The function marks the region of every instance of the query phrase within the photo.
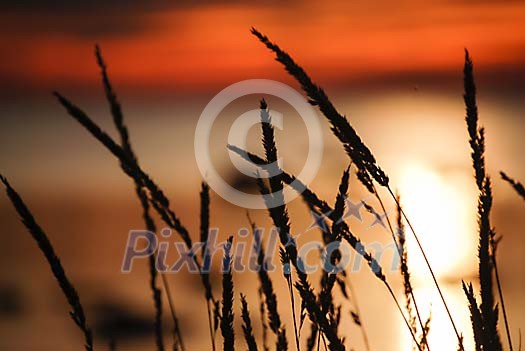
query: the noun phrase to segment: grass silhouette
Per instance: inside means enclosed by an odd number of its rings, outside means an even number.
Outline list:
[[[15,209],[19,215],[23,223],[37,244],[48,262],[53,274],[69,304],[71,308],[70,316],[74,322],[83,333],[85,341],[85,349],[88,351],[93,351],[93,339],[92,332],[87,322],[85,313],[79,295],[67,276],[61,262],[54,249],[47,235],[35,219],[33,215],[20,196],[10,184],[6,178],[0,175],[0,180],[5,187],[7,195]]]
[[[341,143],[351,163],[342,175],[334,205],[330,205],[304,184],[299,183],[302,199],[311,211],[318,214],[325,214],[326,231],[322,234],[325,246],[342,241],[347,242],[354,251],[367,262],[371,272],[389,292],[412,337],[414,347],[421,351],[430,350],[427,336],[431,326],[431,317],[423,320],[412,286],[406,240],[405,223],[414,236],[429,268],[430,276],[438,291],[446,310],[458,342],[458,350],[464,350],[463,337],[451,315],[431,266],[398,196],[392,191],[388,175],[381,169],[373,154],[344,115],[339,113],[326,94],[288,54],[256,29],[251,32],[276,55],[276,59],[298,81],[312,105],[317,106],[330,123],[333,134]],[[339,287],[345,303],[350,304],[348,289],[354,295],[346,272],[323,272],[317,294],[294,245],[290,242],[292,222],[284,199],[283,190],[286,185],[294,185],[296,176],[278,168],[278,151],[268,106],[264,99],[259,104],[264,158],[233,145],[227,145],[229,149],[243,158],[259,165],[261,172],[269,172],[272,176],[266,181],[257,177],[256,184],[267,205],[268,214],[279,233],[281,262],[292,309],[293,333],[284,326],[274,283],[267,271],[263,245],[255,223],[249,219],[253,234],[257,256],[260,305],[259,313],[263,332],[262,340],[257,340],[245,295],[240,293],[242,329],[245,343],[249,351],[272,349],[270,338],[275,339],[275,350],[302,349],[311,350],[323,348],[332,351],[353,350],[340,327],[342,303],[338,304],[334,298]],[[496,258],[498,240],[490,220],[493,199],[491,181],[485,166],[485,133],[479,122],[472,60],[466,50],[464,70],[464,99],[466,110],[466,121],[475,180],[478,190],[479,258],[479,301],[472,283],[461,282],[466,298],[466,307],[470,313],[476,351],[499,351],[504,349],[499,334],[499,305],[502,311],[509,350],[514,351]],[[193,244],[190,234],[174,211],[170,202],[161,188],[140,165],[132,147],[121,106],[111,85],[100,49],[96,46],[96,59],[101,71],[103,85],[113,121],[120,138],[119,143],[103,130],[82,110],[59,93],[53,93],[70,116],[75,120],[117,158],[124,173],[133,180],[136,194],[142,206],[142,215],[146,229],[155,233],[157,228],[152,216],[155,211],[167,226],[177,232],[189,249]],[[400,257],[400,273],[403,281],[404,307],[399,301],[380,264],[365,247],[358,235],[342,219],[352,170],[363,187],[374,195],[385,210],[384,203],[375,186],[386,188],[397,206],[396,229],[387,215],[388,226]],[[223,258],[222,293],[220,302],[214,297],[210,274],[201,269],[200,279],[207,308],[211,350],[216,350],[216,331],[220,329],[223,350],[233,351],[238,343],[235,332],[234,289],[231,248],[233,237],[229,237]],[[0,177],[11,202],[47,260],[56,279],[71,308],[71,317],[83,334],[86,351],[93,351],[93,337],[77,292],[69,280],[49,239],[18,194],[4,177]],[[167,280],[155,268],[155,256],[151,254],[149,262],[150,286],[154,304],[155,343],[159,351],[165,349],[162,321],[162,288],[167,298],[173,325],[173,350],[185,350],[183,331],[176,314],[174,300]],[[200,194],[200,219],[199,238],[206,246],[210,228],[211,205],[209,185],[202,183]],[[354,300],[352,308],[352,318],[362,331],[367,350],[370,348],[358,307]],[[196,255],[191,256],[199,269],[209,266],[211,259],[204,249],[200,258]],[[502,172],[501,177],[513,187],[519,195],[525,199],[525,192],[523,186]],[[307,318],[311,324],[308,338],[301,338],[301,329]],[[337,249],[329,261],[335,265],[341,258]],[[156,283],[160,275],[162,287]],[[301,300],[295,301],[296,294]]]

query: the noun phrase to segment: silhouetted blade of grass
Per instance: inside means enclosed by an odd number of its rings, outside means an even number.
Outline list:
[[[125,164],[129,171],[128,175],[148,189],[152,200],[152,204],[159,214],[169,227],[175,230],[181,236],[188,248],[192,248],[192,242],[188,232],[175,214],[170,208],[170,203],[168,199],[157,185],[148,174],[146,174],[134,160],[130,159],[124,150],[105,132],[83,111],[57,92],[53,93],[57,98],[59,102],[66,110],[70,116],[76,120],[112,153],[115,155],[120,162]]]
[[[476,90],[473,72],[473,65],[467,50],[465,50],[464,81],[464,100],[466,108],[466,120],[476,183],[479,191],[478,206],[479,244],[478,254],[479,260],[479,275],[481,291],[481,303],[480,308],[483,325],[483,351],[500,351],[502,347],[497,328],[498,316],[497,310],[494,305],[493,284],[492,272],[494,267],[497,276],[497,266],[495,258],[495,234],[492,229],[490,221],[490,213],[493,199],[490,179],[486,173],[484,156],[485,144],[484,129],[478,126],[478,111],[476,101]],[[504,306],[500,283],[498,277],[498,286],[503,307]],[[511,350],[510,334],[507,328],[507,333]]]
[[[124,118],[121,106],[113,89],[107,73],[107,67],[104,61],[99,47],[96,45],[95,54],[101,72],[103,85],[109,105],[114,124],[120,136],[120,144],[128,159],[138,166],[138,160],[132,148],[128,130],[124,123]],[[156,313],[155,318],[155,330],[157,347],[160,351],[164,349],[162,322],[162,305],[161,292],[156,283],[157,273],[155,262],[155,255],[151,255],[149,259],[150,283],[150,287],[152,291],[155,309]],[[140,180],[133,176],[132,171],[123,161],[120,162],[122,170],[134,180],[136,194],[140,201],[143,211],[143,217],[147,230],[156,234],[156,226],[150,214],[150,208],[147,194],[143,188]],[[174,348],[178,349],[179,345],[184,350],[184,345],[177,316],[167,280],[163,275],[162,280],[165,289],[169,304],[170,311],[174,325],[173,331],[174,335]]]
[[[205,295],[207,307],[208,321],[211,341],[213,351],[216,349],[212,321],[211,305],[214,301],[212,290],[212,286],[210,280],[210,276],[207,272],[209,267],[207,266],[211,265],[211,257],[207,251],[207,245],[209,232],[210,214],[210,201],[209,186],[204,182],[202,182],[200,196],[200,242],[203,243],[202,249],[203,270],[201,274],[202,283],[205,289]]]
[[[329,316],[329,321],[332,328],[337,332],[338,328],[339,322],[335,315],[336,310],[334,305],[333,296],[333,288],[335,285],[338,275],[323,268],[321,282],[321,290],[319,293],[318,299],[322,313]],[[339,187],[339,191],[337,195],[333,213],[334,218],[341,218],[343,217],[349,182],[349,167],[344,172]],[[341,240],[340,235],[343,221],[333,221],[331,231],[328,236],[328,244],[338,243]],[[332,257],[328,257],[325,259],[329,260],[331,265],[336,266],[341,258],[340,251],[336,250],[332,255]]]
[[[476,183],[479,189],[482,190],[484,185],[485,179],[484,145],[484,129],[478,127],[478,110],[476,100],[476,90],[473,73],[473,65],[469,55],[468,51],[465,51],[464,78],[464,101],[466,109],[466,115],[465,119],[467,124],[468,132],[470,138],[469,143],[471,147],[471,155],[474,167]]]
[[[397,206],[397,236],[396,234],[398,251],[400,258],[400,270],[403,282],[405,301],[405,307],[409,316],[410,324],[415,334],[418,334],[416,321],[419,320],[421,329],[420,345],[423,351],[425,347],[429,348],[427,341],[427,336],[429,328],[430,316],[423,325],[418,306],[416,302],[413,287],[412,289],[411,277],[408,265],[408,254],[406,244],[406,236],[399,195],[396,202]]]
[[[423,326],[419,340],[419,344],[424,351],[425,346],[429,350],[429,346],[427,342],[427,337],[425,337],[429,334],[430,330],[430,326],[432,319],[432,313],[430,312],[428,317],[425,322]]]
[[[155,329],[156,341],[157,349],[160,351],[164,350],[163,334],[162,325],[162,307],[161,290],[157,286],[156,281],[157,273],[155,265],[155,259],[152,254],[149,258],[150,288],[152,291],[155,309]]]
[[[288,348],[288,342],[286,338],[285,329],[281,329],[278,334],[277,337],[277,341],[276,350],[279,351],[286,351]]]
[[[248,351],[256,351],[258,350],[256,341],[254,335],[248,307],[245,296],[241,294],[242,311],[242,315],[243,323],[242,327],[245,340],[248,346]]]
[[[274,290],[272,281],[268,273],[265,261],[264,247],[261,241],[260,235],[257,231],[256,225],[250,219],[250,224],[254,238],[254,249],[257,253],[258,276],[260,284],[260,289],[263,293],[269,321],[269,326],[273,333],[277,336],[278,340],[277,349],[281,351],[287,350],[286,328],[282,324],[278,309],[277,297]]]
[[[356,173],[358,179],[365,188],[372,194],[376,194],[376,190],[373,184],[373,182],[370,176],[366,170],[362,169],[358,169]]]
[[[121,145],[128,156],[135,159],[131,146],[128,130],[124,123],[124,119],[121,106],[113,89],[107,73],[107,67],[101,53],[98,44],[95,48],[95,54],[98,66],[101,70],[102,79],[106,97],[110,106],[111,115],[112,115],[114,123],[119,133],[121,141]]]
[[[408,254],[406,248],[406,239],[404,225],[402,220],[401,207],[397,205],[397,242],[400,252],[400,270],[403,282],[404,291],[405,299],[405,307],[408,313],[411,326],[415,333],[417,332],[416,319],[413,309],[413,305],[412,296],[413,290],[411,282],[411,276],[408,267]],[[399,198],[397,203],[400,203]]]
[[[260,104],[261,121],[261,125],[263,137],[262,141],[266,155],[266,164],[273,164],[273,172],[274,176],[269,177],[270,188],[272,193],[271,195],[274,205],[278,205],[269,209],[270,213],[275,225],[278,229],[281,242],[286,244],[288,240],[288,236],[290,232],[290,226],[288,213],[285,205],[283,191],[283,183],[277,167],[277,150],[274,138],[274,129],[271,123],[271,118],[265,101],[263,99]]]
[[[262,289],[262,287],[259,287],[258,291],[259,305],[259,311],[260,319],[262,330],[262,336],[263,350],[265,351],[269,351],[268,340],[268,325],[266,319],[266,310],[265,308],[266,304]]]
[[[201,274],[205,291],[205,297],[208,302],[213,302],[214,298],[213,297],[212,288],[210,280],[209,275],[206,271],[208,271],[211,264],[211,257],[207,251],[207,245],[209,232],[210,220],[210,195],[209,193],[210,189],[208,185],[203,181],[201,185],[200,200],[200,242],[204,244],[201,251],[202,255],[204,272]]]
[[[76,290],[68,278],[60,261],[47,235],[36,221],[34,217],[17,192],[12,188],[7,179],[0,175],[0,180],[5,186],[6,192],[12,204],[19,215],[23,223],[30,233],[48,262],[53,274],[68,302],[72,310],[70,316],[84,335],[85,345],[85,349],[88,351],[93,351],[93,339],[92,332],[87,323],[85,314],[80,299]]]
[[[308,96],[312,105],[318,106],[321,111],[332,125],[332,130],[343,144],[348,155],[356,164],[358,168],[366,170],[377,182],[383,186],[387,186],[389,181],[386,175],[377,164],[374,157],[368,148],[362,141],[348,121],[345,116],[341,115],[329,100],[323,89],[316,85],[302,68],[285,52],[278,46],[261,33],[252,27],[252,33],[265,45],[276,54],[276,60],[284,65],[287,71],[300,83],[302,88]]]
[[[233,325],[234,321],[233,303],[234,299],[234,288],[231,269],[231,248],[233,237],[229,237],[227,247],[226,245],[223,261],[222,288],[222,306],[220,322],[220,327],[223,338],[223,351],[234,351],[234,345],[235,337]]]
[[[213,324],[214,334],[218,330],[220,326],[221,310],[221,302],[220,300],[216,300],[213,304]]]
[[[299,328],[299,338],[301,335],[301,331],[307,316],[307,310],[304,301],[301,301],[300,319]]]
[[[316,344],[318,337],[319,334],[317,324],[315,323],[311,323],[310,335],[307,340],[307,351],[314,351],[314,348]]]
[[[525,188],[520,182],[516,181],[508,176],[507,174],[502,171],[500,173],[501,178],[510,184],[522,199],[525,201]]]
[[[202,258],[205,263],[208,256],[206,252],[207,245],[209,232],[210,214],[210,199],[209,188],[208,183],[202,182],[201,186],[200,199],[200,242],[203,243],[202,252]],[[211,298],[211,296],[207,296],[207,298]]]
[[[298,261],[297,251],[295,245],[290,245],[287,238],[285,242],[281,242],[282,246],[280,249],[282,264],[291,263],[295,269],[298,277],[298,281],[294,285],[299,292],[306,308],[311,321],[319,324],[319,328],[326,336],[329,342],[330,351],[338,351],[345,350],[342,340],[338,338],[337,334],[335,329],[330,327],[330,325],[325,314],[323,314],[317,302],[316,297],[306,275],[301,268],[303,264]],[[264,197],[271,217],[274,221],[274,225],[277,226],[271,206],[272,202],[268,202],[269,190],[258,176],[256,179],[260,192]],[[285,266],[285,275],[291,276],[287,272]],[[290,278],[287,282],[291,282]],[[286,252],[284,248],[286,246]]]
[[[271,123],[271,116],[264,98],[260,103],[260,111],[262,135],[263,135],[262,141],[266,156],[266,163],[271,166],[270,173],[274,175],[269,177],[269,181],[272,194],[266,194],[266,202],[270,196],[273,202],[273,206],[267,206],[271,217],[278,231],[281,243],[284,247],[286,254],[280,257],[284,258],[283,266],[290,265],[290,260],[297,260],[297,253],[295,245],[288,245],[291,234],[289,217],[285,203],[282,178],[279,173],[277,151],[274,134],[274,129]],[[294,333],[297,350],[300,350],[298,330],[296,318],[293,288],[291,272],[288,275],[285,269],[285,276],[288,285],[294,328]]]
[[[335,329],[328,320],[322,310],[320,305],[317,302],[313,289],[308,282],[305,274],[301,272],[298,273],[299,278],[295,285],[296,289],[299,291],[307,309],[311,321],[318,324],[320,330],[326,337],[328,341],[328,347],[330,351],[344,351],[345,349],[342,339],[339,338]]]
[[[332,214],[332,218],[343,218],[345,206],[345,202],[348,196],[348,192],[350,172],[351,164],[343,173],[340,183],[339,188],[334,207],[334,210]],[[334,240],[340,240],[340,233],[342,230],[343,224],[342,226],[343,220],[334,220],[332,226],[332,235]]]
[[[481,313],[478,306],[474,293],[473,288],[471,283],[467,284],[463,281],[462,283],[463,290],[466,296],[468,301],[474,338],[476,349],[476,351],[482,351],[485,344],[487,344],[486,340],[484,340],[483,323]]]

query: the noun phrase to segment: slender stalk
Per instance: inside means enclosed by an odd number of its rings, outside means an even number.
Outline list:
[[[176,315],[174,302],[173,302],[172,298],[172,294],[171,294],[169,285],[167,281],[167,277],[163,274],[160,274],[166,293],[169,308],[172,319],[174,323],[174,333],[177,338],[179,343],[182,350],[183,351],[185,350],[184,342],[183,341],[182,334],[180,326],[178,319]]]
[[[202,182],[200,196],[200,242],[203,243],[202,252],[203,267],[205,271],[208,264],[211,264],[211,258],[207,249],[207,245],[209,233],[210,219],[210,202],[209,187],[206,182]],[[215,340],[212,322],[212,318],[210,306],[210,302],[213,302],[213,296],[209,273],[205,272],[201,272],[202,282],[205,288],[205,296],[207,308],[209,331],[212,347],[212,351],[216,350]]]
[[[388,225],[390,231],[399,256],[401,259],[402,253],[401,249],[399,246],[394,230],[383,202],[375,186],[371,182],[374,192],[375,196],[379,203],[387,221]],[[421,327],[423,344],[426,344],[428,351],[430,351],[430,347],[427,340],[426,333],[426,329],[422,320],[413,290],[409,288],[411,297],[413,301],[416,312],[417,318]],[[396,203],[400,203],[397,200]]]
[[[242,313],[242,317],[243,323],[242,327],[245,340],[248,346],[248,351],[258,351],[257,345],[253,331],[252,324],[250,316],[247,302],[245,296],[241,294]]]
[[[207,300],[206,303],[207,309],[208,323],[210,336],[212,344],[212,350],[215,351],[216,349],[214,334],[212,322],[212,315],[210,305],[210,300]]]
[[[306,350],[309,351],[313,351],[316,344],[316,341],[318,345],[320,341],[319,338],[319,332],[318,327],[316,323],[311,322],[310,327],[310,335],[307,340]]]
[[[401,314],[406,325],[409,330],[410,330],[412,338],[417,347],[418,347],[419,351],[423,351],[415,335],[412,331],[410,324],[405,316],[405,315],[393,291],[389,284],[386,285],[386,286],[396,305],[398,309],[400,314]]]
[[[138,182],[149,191],[150,199],[153,206],[167,225],[178,233],[185,243],[188,248],[192,248],[192,241],[188,231],[170,207],[170,202],[164,193],[148,174],[132,159],[128,155],[123,148],[119,145],[104,131],[83,111],[63,96],[57,92],[53,92],[55,96],[71,117],[81,124],[86,130],[102,144],[122,163],[129,169],[128,175]]]
[[[344,351],[345,349],[344,345],[341,339],[338,337],[337,332],[333,327],[317,302],[316,297],[311,286],[308,281],[307,275],[300,270],[297,260],[291,260],[292,264],[294,264],[296,271],[297,269],[298,280],[295,284],[296,289],[298,290],[302,298],[305,302],[311,320],[317,322],[320,329],[326,337],[328,341],[328,348],[332,351]]]
[[[290,246],[288,241],[291,235],[288,215],[284,200],[283,191],[283,183],[281,178],[277,175],[269,178],[269,181],[272,194],[267,194],[266,197],[270,196],[275,202],[269,206],[269,211],[275,225],[279,232],[281,242],[285,249],[287,261],[296,259],[296,255],[291,252]],[[264,99],[260,101],[260,113],[262,134],[263,136],[262,141],[266,156],[267,163],[276,169],[278,160],[277,155],[277,149],[274,136],[274,129],[271,123],[271,117],[269,113],[268,107]],[[285,275],[288,286],[293,320],[295,340],[297,351],[300,351],[299,337],[296,318],[296,315],[291,270],[290,273]]]
[[[264,198],[269,212],[275,226],[281,229],[279,232],[281,243],[284,248],[281,249],[283,263],[291,264],[296,272],[298,279],[294,284],[300,295],[312,321],[316,321],[319,325],[320,330],[325,334],[329,342],[330,351],[344,351],[345,348],[335,329],[331,327],[329,322],[317,303],[316,297],[306,275],[300,266],[296,246],[288,243],[289,238],[287,234],[290,233],[289,221],[286,209],[272,207],[276,200],[272,198],[269,192],[270,191],[258,176],[256,179],[261,194]]]
[[[503,350],[497,327],[498,313],[493,292],[493,270],[497,270],[495,233],[491,226],[490,216],[493,200],[492,194],[491,181],[486,171],[485,158],[485,135],[484,128],[478,126],[479,119],[476,98],[476,89],[473,70],[473,63],[467,50],[465,50],[464,79],[464,99],[466,111],[465,119],[469,136],[469,142],[471,149],[471,155],[476,183],[479,191],[478,200],[478,215],[479,237],[478,255],[479,259],[479,272],[481,303],[480,308],[482,317],[484,338],[486,342],[484,346],[484,351],[498,351]],[[512,350],[510,331],[506,322],[506,330],[510,349]],[[497,283],[500,301],[503,301],[501,284]],[[506,311],[503,316],[506,320]]]
[[[225,251],[223,259],[222,290],[222,310],[220,320],[220,327],[223,338],[223,351],[234,351],[234,347],[235,335],[233,327],[234,319],[233,305],[234,295],[234,287],[231,268],[231,248],[233,237],[229,237],[227,245],[224,250]]]
[[[257,271],[260,284],[261,299],[264,294],[266,308],[268,315],[270,329],[278,339],[277,346],[277,350],[284,351],[288,349],[286,338],[286,330],[283,324],[282,326],[280,315],[278,311],[278,304],[277,297],[274,291],[273,284],[266,268],[264,250],[256,225],[248,215],[248,218],[254,238],[254,249],[257,255],[257,263],[258,267]],[[267,349],[267,342],[266,325],[264,319],[263,320],[263,338],[264,348]],[[261,305],[261,317],[264,318],[264,310]]]
[[[325,336],[324,335],[321,331],[320,334],[319,332],[320,338],[323,342],[324,350],[327,351],[328,351],[328,348]],[[318,351],[319,351],[319,347],[320,343],[318,343]]]
[[[350,280],[348,280],[348,284],[352,298],[354,303],[353,304],[357,314],[358,314],[360,322],[360,327],[363,340],[365,344],[365,349],[366,351],[370,351],[371,350],[368,336],[363,321],[361,317],[361,313],[358,302],[356,293],[355,292],[353,285]]]
[[[501,178],[505,181],[509,183],[520,197],[524,200],[525,200],[525,187],[519,182],[511,178],[505,173],[502,170],[500,173]]]
[[[321,289],[318,295],[318,300],[321,307],[321,311],[329,316],[330,325],[337,332],[339,324],[339,319],[336,315],[333,296],[333,289],[339,275],[324,269],[322,273],[321,282]],[[345,210],[345,201],[348,195],[348,191],[351,165],[344,170],[338,189],[338,192],[335,199],[334,210],[332,214],[333,218],[342,218]],[[323,230],[323,239],[326,246],[335,244],[338,247],[341,241],[342,221],[338,221],[334,220],[330,230],[327,226],[325,234]],[[341,259],[341,253],[338,249],[333,252],[334,254],[326,258],[334,268]]]
[[[465,294],[467,298],[469,307],[474,339],[475,343],[476,351],[482,351],[486,343],[483,330],[483,323],[481,313],[476,299],[474,293],[472,283],[466,283],[462,280],[462,287]]]
[[[55,278],[59,285],[71,308],[69,315],[83,334],[85,342],[84,346],[87,351],[93,351],[93,334],[87,322],[85,313],[78,294],[75,288],[67,276],[61,262],[54,249],[47,235],[37,222],[33,215],[20,196],[11,186],[6,178],[0,174],[0,181],[4,184],[6,192],[13,206],[19,215],[23,223],[37,244],[47,261]]]
[[[288,285],[289,289],[289,293],[291,300],[291,305],[293,317],[295,340],[297,351],[300,351],[300,347],[298,331],[297,323],[296,318],[295,302],[293,289],[292,282],[291,274],[287,276]]]
[[[120,143],[123,150],[129,159],[134,161],[138,166],[138,160],[132,148],[128,129],[124,123],[124,118],[121,106],[118,100],[110,81],[107,71],[107,67],[101,53],[100,48],[96,45],[95,52],[97,62],[101,70],[101,74],[104,88],[110,108],[114,123],[120,135]],[[157,343],[159,350],[164,349],[162,331],[162,322],[161,318],[162,312],[162,307],[160,297],[160,292],[156,287],[155,279],[157,274],[154,259],[150,259],[151,288],[153,292],[156,310],[156,325]],[[143,215],[147,229],[156,234],[156,228],[154,222],[149,213],[149,206],[147,196],[143,190],[142,185],[138,179],[134,179],[137,195],[143,208]],[[178,340],[183,351],[185,350],[176,313],[167,278],[161,273],[161,278],[167,297],[171,315],[174,325],[174,338]],[[130,169],[121,160],[121,167],[125,173],[130,173]]]
[[[408,217],[402,208],[399,208],[410,229],[414,237],[427,266],[431,275],[434,284],[437,290],[441,300],[444,306],[452,326],[456,335],[458,339],[460,350],[464,351],[464,347],[462,342],[462,338],[457,328],[441,289],[426,254],[424,250],[417,234]],[[400,204],[395,195],[389,186],[387,188],[390,194],[396,203],[396,205],[400,207]]]
[[[267,336],[268,334],[268,326],[266,321],[266,317],[265,308],[266,302],[262,300],[264,299],[263,292],[261,287],[260,286],[258,290],[259,306],[259,310],[260,320],[262,328],[262,336],[263,350],[265,351],[269,351]]]
[[[495,274],[498,292],[502,308],[503,317],[510,351],[513,351],[513,348],[511,335],[510,328],[507,316],[503,293],[500,280],[499,273],[496,261],[496,248],[493,241],[491,242],[492,248],[493,266]]]

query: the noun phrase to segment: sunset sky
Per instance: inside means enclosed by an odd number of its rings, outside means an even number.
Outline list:
[[[43,3],[38,1],[2,2],[0,16],[3,29],[0,35],[0,44],[3,49],[0,77],[4,91],[27,92],[55,89],[61,86],[92,87],[98,80],[92,57],[93,45],[99,42],[111,66],[111,72],[119,87],[147,95],[162,92],[191,92],[215,89],[238,80],[259,76],[275,76],[281,69],[271,61],[264,48],[249,35],[250,27],[255,26],[292,52],[317,78],[327,84],[366,86],[401,81],[444,83],[458,72],[463,56],[463,48],[469,48],[484,76],[496,78],[504,89],[524,78],[525,22],[525,3],[518,1],[433,1],[378,1],[371,5],[366,1],[291,1],[287,2],[261,1],[254,3],[221,1],[206,3],[199,1],[161,2],[93,1],[55,1]]]
[[[176,124],[175,132],[190,140],[196,122],[206,103],[217,93],[229,85],[244,79],[267,78],[297,86],[263,45],[249,33],[253,25],[291,53],[316,81],[324,87],[342,111],[353,118],[371,120],[370,111],[354,115],[364,105],[383,106],[375,117],[386,123],[388,115],[397,115],[402,112],[386,105],[407,108],[407,99],[419,98],[418,104],[437,105],[429,100],[439,98],[458,107],[448,118],[461,118],[462,70],[465,47],[474,58],[479,93],[482,100],[490,103],[491,120],[504,119],[510,123],[496,123],[500,129],[508,125],[513,132],[523,129],[521,104],[525,91],[525,3],[518,1],[381,1],[370,5],[368,1],[291,1],[284,4],[272,1],[246,2],[206,2],[90,1],[54,1],[46,3],[27,1],[0,4],[1,33],[0,100],[4,128],[0,133],[4,150],[13,150],[0,158],[22,181],[39,162],[45,169],[55,164],[51,174],[76,157],[83,157],[84,165],[74,167],[81,176],[86,174],[83,169],[99,163],[99,159],[87,142],[84,146],[71,142],[84,132],[76,128],[69,128],[61,109],[51,96],[52,91],[57,90],[76,101],[103,125],[107,125],[98,69],[94,59],[94,44],[99,44],[109,67],[110,76],[128,114],[128,123],[137,125],[137,133],[148,130],[150,134],[137,134],[137,144],[144,140],[145,156],[160,163],[158,153],[152,152],[161,145],[145,142],[152,138],[178,140],[171,137],[167,127],[156,122]],[[190,143],[181,141],[176,145],[191,159]],[[517,143],[509,150],[492,150],[502,157],[511,157]],[[59,178],[44,171],[42,176],[53,182]],[[57,148],[62,158],[48,159]],[[20,164],[21,154],[33,161]],[[433,117],[442,116],[446,112],[436,110]],[[65,129],[50,141],[46,139]],[[506,137],[506,143],[519,141]]]

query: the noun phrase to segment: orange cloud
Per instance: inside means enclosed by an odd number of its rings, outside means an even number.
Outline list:
[[[216,88],[237,80],[259,77],[283,77],[281,68],[272,60],[272,56],[248,33],[252,24],[267,34],[289,51],[320,80],[334,82],[419,72],[439,73],[460,70],[464,46],[471,50],[479,67],[495,70],[506,67],[523,66],[523,50],[525,46],[525,4],[514,2],[494,4],[488,2],[466,3],[427,2],[425,6],[410,2],[391,3],[385,2],[373,8],[363,2],[321,4],[312,1],[284,6],[249,6],[224,4],[156,10],[128,13],[123,10],[122,17],[129,16],[127,20],[119,19],[117,23],[127,23],[118,36],[103,26],[112,20],[102,13],[58,13],[29,16],[22,11],[13,11],[2,14],[4,25],[12,27],[0,35],[0,42],[5,51],[0,69],[0,77],[9,84],[49,89],[67,85],[90,86],[99,82],[92,54],[94,42],[99,42],[109,63],[112,76],[122,86],[132,88],[170,89],[191,91]],[[86,29],[93,18],[105,18],[94,23],[98,28],[80,33],[74,30],[75,25]],[[52,21],[63,21],[63,26],[51,26]],[[20,25],[27,17],[33,22]]]

